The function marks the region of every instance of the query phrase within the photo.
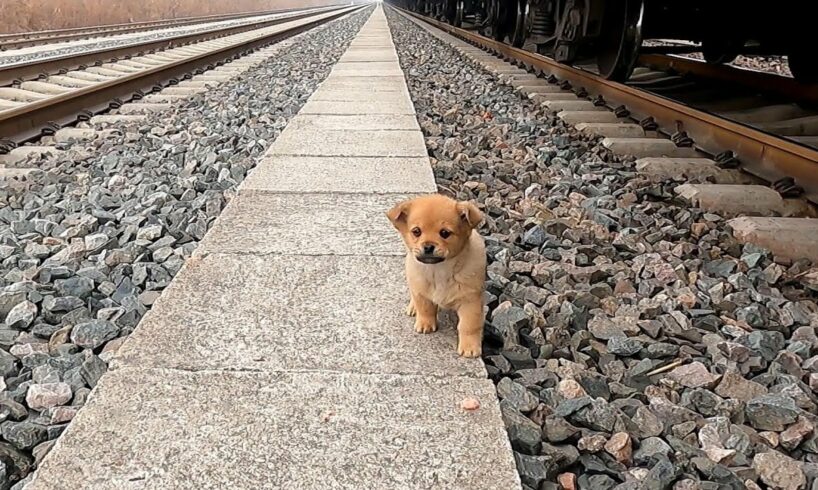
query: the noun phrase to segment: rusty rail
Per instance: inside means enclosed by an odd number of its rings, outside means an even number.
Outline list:
[[[784,177],[792,177],[805,191],[805,198],[818,205],[818,151],[789,140],[689,107],[667,98],[604,79],[594,74],[556,62],[542,55],[516,48],[467,30],[459,28],[401,9],[397,9],[405,14],[416,18],[476,46],[489,50],[530,70],[568,82],[575,88],[584,88],[590,96],[602,96],[610,108],[625,106],[636,121],[652,117],[664,134],[671,135],[680,128],[694,140],[697,148],[713,156],[729,149],[741,163],[743,170],[769,182],[774,182]]]
[[[366,7],[360,6],[333,9],[310,14],[321,18],[242,43],[224,47],[150,69],[142,71],[38,101],[16,108],[0,112],[0,139],[5,139],[16,144],[30,140],[39,136],[43,129],[57,127],[74,122],[80,118],[106,110],[113,104],[131,100],[157,88],[171,83],[202,68],[219,64],[271,43],[279,41]],[[292,21],[298,19],[288,18]]]
[[[319,13],[331,10],[329,9],[293,14],[253,23],[236,26],[216,28],[190,34],[183,34],[166,38],[69,54],[61,56],[34,60],[10,65],[0,66],[0,87],[32,79],[44,78],[49,74],[63,73],[91,65],[98,65],[108,61],[113,61],[134,56],[208,40],[214,39],[304,18]]]

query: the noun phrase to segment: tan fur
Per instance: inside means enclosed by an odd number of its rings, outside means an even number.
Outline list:
[[[467,357],[478,357],[481,353],[482,333],[484,321],[483,304],[483,293],[486,271],[485,243],[475,228],[483,218],[482,214],[473,203],[456,201],[441,195],[434,194],[399,203],[387,212],[387,216],[400,233],[407,248],[406,265],[406,274],[411,296],[406,313],[416,317],[415,330],[420,333],[431,333],[437,329],[437,313],[439,308],[456,310],[458,316],[458,354]],[[444,259],[437,263],[424,263],[420,260],[435,260]],[[426,253],[425,247],[434,247],[434,253]],[[441,236],[441,229],[450,232],[448,237]]]

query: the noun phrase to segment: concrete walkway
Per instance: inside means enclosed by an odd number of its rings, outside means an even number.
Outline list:
[[[118,354],[92,396],[43,463],[29,489],[130,488],[217,489],[451,489],[512,490],[521,488],[493,388],[480,361],[459,359],[455,353],[456,335],[452,328],[430,335],[416,335],[404,310],[408,297],[402,270],[403,247],[383,212],[405,196],[435,191],[432,171],[383,12],[379,6],[334,70],[275,142],[189,261]],[[479,411],[465,412],[459,405],[469,395],[483,403]]]

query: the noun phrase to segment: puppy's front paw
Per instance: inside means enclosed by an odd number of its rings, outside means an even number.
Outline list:
[[[415,322],[415,329],[417,333],[431,333],[436,331],[437,329],[436,321],[433,318],[432,320],[426,319],[422,319],[418,317]]]
[[[472,337],[460,338],[458,341],[458,355],[469,358],[475,358],[480,356],[482,352],[481,340],[478,335],[476,338]]]
[[[410,299],[409,303],[407,306],[405,311],[407,316],[413,317],[416,315],[416,311],[415,306],[413,300]]]

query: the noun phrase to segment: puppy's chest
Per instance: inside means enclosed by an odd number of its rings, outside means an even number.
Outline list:
[[[421,273],[417,279],[422,289],[422,294],[435,303],[441,306],[448,307],[454,307],[462,295],[462,286],[456,279],[451,270],[429,270]]]

